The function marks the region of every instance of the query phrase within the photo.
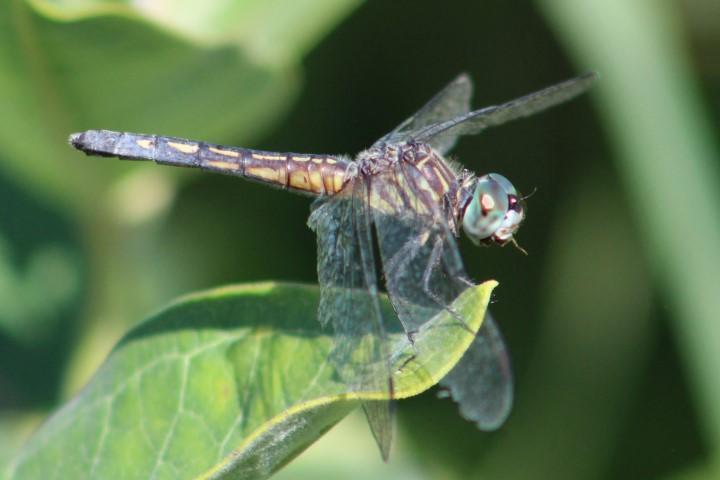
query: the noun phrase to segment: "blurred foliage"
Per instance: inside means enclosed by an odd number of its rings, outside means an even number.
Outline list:
[[[574,53],[608,72],[603,87],[598,89],[599,111],[605,116],[608,130],[614,139],[621,172],[636,214],[640,233],[647,240],[648,257],[675,314],[674,327],[705,422],[703,432],[715,451],[720,450],[720,385],[716,368],[720,363],[720,325],[719,321],[720,298],[717,294],[720,283],[720,249],[712,247],[720,244],[720,189],[719,147],[715,131],[706,118],[705,109],[695,87],[697,82],[692,75],[675,9],[667,2],[637,1],[630,7],[621,1],[590,2],[580,11],[575,11],[573,2],[550,0],[544,2],[549,17],[572,43]],[[709,248],[686,248],[689,233]],[[621,56],[609,56],[607,50],[623,48],[628,42],[633,46]],[[654,81],[638,83],[638,71]]]
[[[409,478],[715,478],[720,426],[718,407],[718,238],[720,69],[716,60],[720,42],[716,0],[576,2],[549,0],[521,4],[494,0],[482,2],[366,2],[349,16],[357,2],[158,2],[32,2],[4,0],[0,4],[0,398],[0,461],[28,432],[34,413],[77,391],[129,325],[178,294],[225,283],[267,279],[315,282],[315,240],[304,224],[309,200],[231,178],[81,157],[65,145],[67,134],[87,128],[128,129],[285,151],[355,153],[410,114],[459,71],[468,71],[476,83],[476,107],[500,102],[593,68],[603,76],[592,96],[600,115],[596,119],[587,98],[464,141],[452,154],[477,172],[499,171],[532,196],[519,240],[530,256],[508,249],[479,249],[462,239],[463,257],[472,276],[500,280],[493,309],[512,353],[517,379],[517,405],[507,424],[495,434],[481,433],[458,417],[455,405],[428,394],[399,403],[400,438],[390,467],[382,466],[365,425],[351,417],[280,473],[288,478],[378,478],[378,472]]]

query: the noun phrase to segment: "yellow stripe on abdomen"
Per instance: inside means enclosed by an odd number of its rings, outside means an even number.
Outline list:
[[[249,179],[283,188],[304,192],[319,196],[334,194],[345,185],[345,174],[348,164],[343,158],[320,155],[306,155],[260,151],[206,144],[200,144],[198,154],[199,166],[211,170],[242,176]],[[173,145],[167,145],[174,150],[191,150],[193,144],[183,144],[173,139]]]
[[[280,181],[281,175],[280,169],[276,168],[265,167],[257,166],[251,167],[246,167],[245,171],[245,175],[249,178],[269,182],[275,184],[280,184],[285,183]]]

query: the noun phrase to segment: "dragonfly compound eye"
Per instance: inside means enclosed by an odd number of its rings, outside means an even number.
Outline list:
[[[493,173],[480,177],[476,184],[474,194],[465,212],[463,219],[463,228],[470,239],[477,243],[493,243],[504,244],[511,240],[514,233],[518,228],[524,217],[524,206],[515,189],[508,179],[501,175]]]

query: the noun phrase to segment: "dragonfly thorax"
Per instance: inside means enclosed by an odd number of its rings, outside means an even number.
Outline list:
[[[422,143],[416,143],[405,142],[396,144],[378,144],[360,153],[357,157],[357,161],[360,173],[367,175],[374,175],[388,170],[395,167],[400,161],[415,165],[435,154],[436,154],[429,145]]]
[[[464,212],[462,221],[464,230],[470,239],[477,244],[495,244],[504,245],[513,240],[513,236],[524,219],[524,203],[514,187],[508,179],[499,174],[494,173],[482,176],[477,180],[472,198],[470,198]]]

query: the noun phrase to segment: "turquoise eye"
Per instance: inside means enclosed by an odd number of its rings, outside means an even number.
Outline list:
[[[509,195],[517,196],[517,192],[515,188],[509,180],[505,177],[499,174],[494,173],[486,175],[482,178],[490,177],[493,181],[500,185],[506,194]]]
[[[507,178],[498,174],[488,174],[478,179],[473,196],[465,211],[463,218],[463,227],[467,235],[476,243],[491,241],[502,244],[506,243],[512,238],[512,234],[516,231],[524,216],[522,208],[518,201],[517,191]]]

